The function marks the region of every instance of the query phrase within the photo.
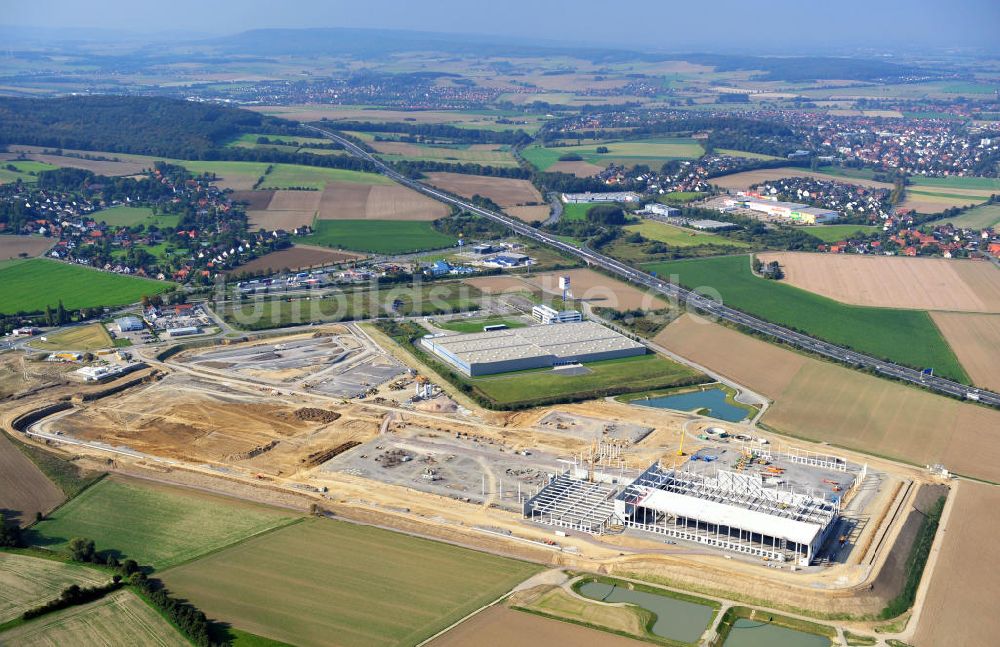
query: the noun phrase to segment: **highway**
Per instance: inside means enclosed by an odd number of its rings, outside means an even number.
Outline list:
[[[867,369],[890,378],[906,381],[943,394],[973,400],[1000,408],[1000,394],[967,386],[941,377],[924,374],[919,370],[895,364],[826,342],[757,318],[674,284],[663,281],[656,277],[589,249],[569,244],[501,213],[479,207],[463,199],[408,178],[355,144],[334,132],[307,124],[301,124],[306,128],[317,132],[341,144],[350,154],[370,162],[384,175],[397,182],[437,200],[502,223],[518,234],[580,258],[590,265],[602,268],[628,282],[636,284],[710,315],[773,337],[785,343],[854,367]]]

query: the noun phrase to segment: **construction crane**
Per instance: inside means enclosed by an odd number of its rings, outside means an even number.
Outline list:
[[[682,426],[680,434],[680,444],[678,449],[676,453],[678,457],[679,456],[685,456],[683,449],[685,436],[685,431]]]

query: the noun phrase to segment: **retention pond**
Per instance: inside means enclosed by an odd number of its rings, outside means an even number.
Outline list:
[[[697,642],[713,619],[714,609],[708,606],[653,593],[633,590],[607,583],[591,581],[581,585],[576,589],[581,595],[596,600],[609,603],[629,603],[645,609],[656,615],[656,620],[650,629],[654,635],[677,641],[693,643]]]
[[[830,647],[831,642],[827,637],[800,631],[751,619],[741,618],[735,621],[722,647]]]
[[[669,409],[687,412],[705,410],[706,415],[730,422],[738,422],[744,420],[748,414],[746,409],[735,405],[727,401],[727,393],[722,388],[714,388],[671,395],[633,400],[629,403],[638,405],[664,409]]]

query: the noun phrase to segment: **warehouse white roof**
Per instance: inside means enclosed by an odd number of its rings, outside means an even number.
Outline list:
[[[678,516],[715,524],[737,528],[756,533],[784,539],[807,545],[813,542],[823,528],[819,524],[780,517],[765,513],[692,496],[656,489],[652,489],[635,504],[644,507]]]

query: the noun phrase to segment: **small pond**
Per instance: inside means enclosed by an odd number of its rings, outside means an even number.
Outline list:
[[[582,595],[595,600],[611,603],[629,603],[646,609],[658,616],[651,630],[654,634],[673,640],[685,642],[696,642],[706,630],[714,614],[714,609],[708,606],[666,596],[626,588],[600,582],[586,582],[576,590]]]
[[[709,416],[731,422],[739,422],[745,419],[748,414],[746,409],[736,406],[726,401],[727,394],[722,388],[713,388],[704,390],[650,398],[632,400],[629,404],[688,412],[706,409]]]
[[[755,620],[743,618],[738,618],[733,625],[723,647],[830,647],[831,642],[827,637],[808,633]]]

